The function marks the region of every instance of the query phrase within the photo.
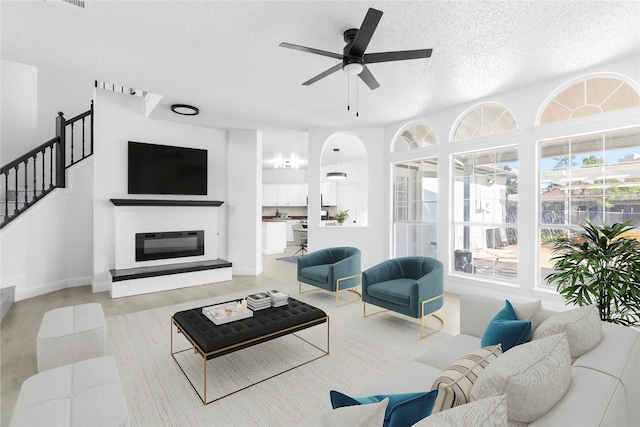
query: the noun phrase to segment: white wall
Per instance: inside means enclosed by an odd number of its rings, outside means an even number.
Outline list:
[[[89,285],[93,274],[92,258],[93,234],[93,159],[88,159],[67,170],[67,188],[56,190],[32,207],[17,220],[4,227],[0,233],[1,287],[16,286],[15,297],[17,301],[72,286]],[[0,164],[5,164],[55,136],[55,119],[57,112],[73,105],[77,114],[88,109],[93,95],[93,80],[66,73],[62,74],[11,61],[1,60],[1,131]]]
[[[4,165],[54,136],[53,132],[49,138],[38,142],[37,138],[38,108],[38,93],[37,76],[38,72],[36,67],[10,61],[3,59],[0,63],[0,92],[2,93],[0,109],[1,113],[0,120],[2,124],[0,128],[0,165]]]
[[[110,279],[109,270],[115,268],[115,240],[114,229],[115,208],[109,199],[116,198],[143,198],[156,199],[164,197],[138,195],[134,196],[127,195],[127,151],[128,141],[132,141],[181,146],[208,150],[208,163],[209,171],[207,196],[170,196],[174,200],[213,200],[226,201],[218,210],[218,258],[227,259],[227,132],[175,123],[149,119],[144,116],[143,98],[100,90],[96,90],[95,100],[94,137],[95,154],[94,159],[94,206],[93,287],[94,291],[108,291]]]
[[[73,286],[90,285],[93,273],[92,245],[93,225],[93,160],[89,158],[67,170],[67,188],[55,190],[14,221],[5,226],[0,232],[1,252],[0,287],[15,286],[15,300],[18,301]]]
[[[55,136],[55,119],[59,112],[63,112],[66,119],[70,119],[89,110],[94,91],[95,80],[86,76],[75,74],[66,70],[62,72],[55,70],[38,67],[38,127],[37,134],[38,144],[43,143]]]
[[[367,154],[367,160],[368,188],[361,190],[367,192],[367,226],[359,227],[320,227],[319,217],[309,215],[308,235],[309,247],[310,252],[323,248],[341,246],[351,246],[359,248],[362,253],[362,271],[388,258],[384,250],[384,235],[389,228],[383,221],[384,216],[381,208],[385,205],[385,194],[382,190],[385,175],[381,172],[384,167],[383,159],[384,145],[384,129],[380,127],[369,127],[367,128],[341,129],[312,129],[309,134],[309,164],[308,173],[309,195],[309,212],[317,212],[321,211],[320,202],[320,184],[322,177],[322,169],[321,165],[322,151],[326,141],[337,133],[348,132],[361,140],[365,147]]]
[[[2,124],[1,131],[0,164],[5,164],[54,137],[55,133],[55,120],[60,110],[68,119],[89,110],[94,88],[94,80],[72,73],[40,68],[3,59],[0,64],[1,88],[1,120]]]
[[[262,204],[262,136],[260,132],[247,130],[235,130],[229,132],[228,157],[228,211],[229,255],[228,260],[232,262],[234,275],[256,275],[262,272],[261,252],[262,242],[261,216]]]
[[[264,169],[262,172],[262,184],[302,184],[307,183],[307,169]]]

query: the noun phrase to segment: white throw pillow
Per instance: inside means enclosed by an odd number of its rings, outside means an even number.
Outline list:
[[[502,395],[473,402],[443,411],[425,418],[413,425],[415,427],[502,427],[508,424],[506,396]]]
[[[569,346],[564,333],[543,338],[514,347],[487,366],[473,386],[470,397],[475,401],[495,396],[506,395],[509,421],[529,423],[534,421],[547,412],[563,397],[569,387],[571,379],[571,366]]]
[[[385,410],[390,399],[386,398],[377,403],[362,405],[347,406],[334,409],[327,409],[305,420],[297,426],[301,427],[351,427],[356,426],[360,427],[377,426],[382,426],[384,422]]]
[[[568,341],[572,362],[578,357],[586,353],[596,346],[602,340],[602,324],[599,315],[598,309],[596,305],[588,305],[553,315],[547,319],[534,331],[532,339],[536,340],[547,336],[565,333]]]
[[[441,373],[433,382],[432,389],[438,389],[438,394],[432,412],[432,414],[457,406],[470,402],[470,395],[472,387],[478,377],[488,364],[502,354],[501,345],[498,344],[473,351],[447,367]]]
[[[546,320],[546,316],[540,302],[542,301],[538,300],[533,302],[520,304],[514,303],[512,305],[520,321],[521,320],[527,320],[531,321],[532,332],[534,331]]]

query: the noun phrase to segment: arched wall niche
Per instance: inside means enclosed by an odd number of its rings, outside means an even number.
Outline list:
[[[332,219],[338,211],[348,211],[348,217],[344,222],[343,226],[366,226],[368,222],[368,202],[369,185],[368,154],[364,143],[356,133],[344,131],[332,133],[325,141],[321,153],[320,181],[321,205],[321,211],[325,211],[329,219],[321,222],[322,226],[332,226],[337,223]],[[341,172],[347,175],[342,179],[335,179],[327,178],[327,174],[333,174],[337,172]]]

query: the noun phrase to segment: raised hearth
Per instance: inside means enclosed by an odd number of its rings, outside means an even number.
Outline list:
[[[231,280],[232,276],[232,263],[222,259],[210,260],[142,267],[110,270],[111,278],[111,294],[113,298],[161,291]]]
[[[192,262],[133,268],[117,270],[114,269],[110,270],[113,282],[167,275],[215,269],[232,267],[232,263],[222,259],[213,260]]]

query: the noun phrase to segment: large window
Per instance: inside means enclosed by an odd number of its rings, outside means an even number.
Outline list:
[[[453,164],[455,180],[453,191],[454,235],[454,268],[456,272],[514,282],[517,278],[518,252],[517,220],[518,216],[518,147],[505,147],[453,155]]]
[[[540,142],[540,251],[541,285],[546,286],[545,278],[552,271],[550,259],[553,242],[556,237],[570,234],[581,225],[589,222],[600,225],[609,224],[631,220],[636,226],[640,226],[640,127],[624,129],[545,141]]]
[[[437,158],[433,158],[393,164],[394,184],[394,230],[394,257],[411,256],[427,256],[436,258],[437,232],[436,228],[437,220],[438,187],[437,170]]]

